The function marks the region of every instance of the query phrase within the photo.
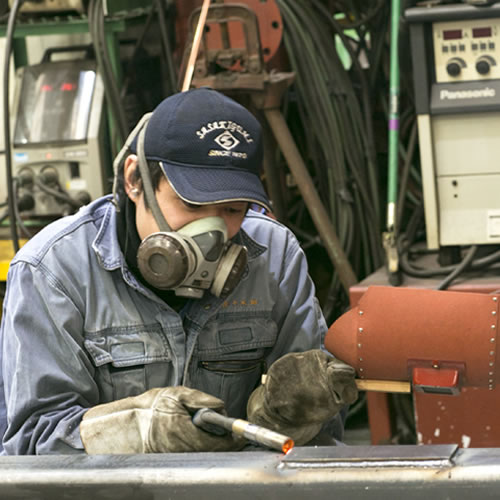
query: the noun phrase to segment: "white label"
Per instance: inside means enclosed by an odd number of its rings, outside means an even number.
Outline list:
[[[26,153],[14,153],[14,158],[15,162],[19,163],[23,162],[23,163],[28,161],[28,154]]]
[[[69,181],[68,180],[67,186],[69,190],[73,190],[78,191],[87,189],[87,182],[83,179],[73,179]]]

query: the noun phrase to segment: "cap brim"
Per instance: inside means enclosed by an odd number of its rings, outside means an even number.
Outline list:
[[[263,186],[258,176],[250,172],[236,169],[222,168],[207,168],[198,166],[194,167],[175,165],[171,165],[165,162],[160,162],[166,176],[179,196],[189,202],[199,204],[219,203],[235,201],[245,201],[257,204],[272,212],[270,203]]]

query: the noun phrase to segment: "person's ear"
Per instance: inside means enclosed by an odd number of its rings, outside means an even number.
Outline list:
[[[124,185],[125,191],[132,202],[136,203],[141,193],[141,185],[140,180],[137,175],[138,162],[137,155],[131,154],[125,159],[124,168]]]

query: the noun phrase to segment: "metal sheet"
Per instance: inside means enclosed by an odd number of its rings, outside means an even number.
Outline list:
[[[457,452],[451,465],[441,466],[420,465],[404,467],[381,467],[368,464],[364,467],[325,467],[294,469],[287,467],[282,455],[271,452],[212,453],[153,455],[0,457],[0,498],[5,499],[56,500],[145,499],[180,500],[197,498],[205,500],[228,498],[232,500],[271,500],[317,498],[344,500],[402,498],[406,500],[458,499],[462,500],[497,499],[500,488],[500,450],[494,449],[461,450]],[[305,459],[309,453],[336,454],[340,448],[330,449],[307,448],[301,453]],[[424,447],[408,446],[408,454],[417,456],[426,452]],[[366,455],[365,447],[353,447],[361,456]]]
[[[408,446],[354,446],[320,447],[313,448],[305,447],[299,447],[291,450],[283,459],[283,463],[288,466],[297,467],[312,465],[317,465],[335,467],[341,466],[346,467],[370,467],[374,466],[383,467],[434,466],[438,465],[444,467],[453,465],[452,459],[458,448],[458,445],[435,445],[422,447]]]

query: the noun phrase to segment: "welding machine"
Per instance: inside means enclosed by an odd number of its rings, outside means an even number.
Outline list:
[[[68,212],[68,197],[86,203],[110,191],[112,172],[106,118],[104,111],[104,87],[97,71],[95,61],[88,59],[46,62],[17,69],[13,108],[14,131],[12,145],[13,174],[18,180],[19,196],[30,195],[34,200],[34,207],[23,213],[27,216],[42,216],[57,217]]]
[[[409,24],[423,188],[427,241],[428,249],[435,249],[445,246],[500,243],[500,4],[480,7],[461,4],[449,4],[429,8],[417,7],[406,10],[405,17]]]

